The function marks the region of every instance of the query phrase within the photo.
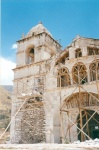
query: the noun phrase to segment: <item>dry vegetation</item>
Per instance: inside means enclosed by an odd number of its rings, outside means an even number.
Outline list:
[[[0,134],[4,131],[10,121],[11,111],[11,94],[5,89],[1,86],[0,87]],[[8,137],[9,133],[9,129],[8,132],[6,134]],[[7,138],[6,135],[5,138]]]
[[[5,89],[1,86],[0,87],[0,110],[7,111],[7,110],[11,110],[11,94]]]

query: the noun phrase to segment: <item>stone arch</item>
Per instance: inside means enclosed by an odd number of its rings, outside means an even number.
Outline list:
[[[32,44],[31,44],[27,46],[25,53],[25,60],[26,64],[29,64],[34,62],[35,56],[34,58],[35,54],[35,46]]]
[[[71,85],[71,83],[69,73],[68,68],[64,67],[66,68],[62,68],[58,70],[57,84],[58,87],[65,87]]]
[[[65,100],[64,98],[64,102],[63,105],[64,105],[61,110],[63,113],[63,121],[62,125],[63,123],[64,133],[64,140],[68,139],[71,143],[72,142],[76,140],[78,140],[78,132],[80,131],[77,131],[77,127],[75,125],[74,127],[74,122],[79,128],[78,124],[79,122],[78,115],[80,114],[81,119],[84,123],[84,116],[83,111],[88,110],[93,110],[93,111],[97,110],[98,117],[99,119],[99,101],[97,100],[98,94],[94,93],[81,92],[81,93],[78,92],[71,95],[71,96],[66,98]],[[87,139],[84,134],[82,140],[82,141]],[[84,130],[83,130],[89,137],[90,135],[89,133],[89,136],[85,130]],[[93,120],[97,119],[97,116],[95,119],[93,116]],[[71,119],[69,120],[68,121],[68,116]],[[82,128],[84,125],[85,124],[82,124]],[[98,121],[99,123],[99,120]]]
[[[74,94],[79,93],[79,89],[78,87],[75,91],[74,89],[76,88],[71,89],[73,90],[69,90],[71,91],[67,93],[61,97],[61,109],[65,104],[65,100],[72,96]],[[92,93],[96,94],[97,96],[97,89],[96,87],[96,91],[95,89],[93,93],[93,89],[93,88],[86,89],[86,88],[84,89],[88,92],[86,93]]]
[[[86,66],[81,62],[76,63],[73,67],[72,70],[73,83],[76,84],[83,84],[87,82],[87,71]]]
[[[83,107],[95,106],[99,106],[99,101],[96,99],[98,99],[98,95],[95,93],[90,93],[92,94],[85,92],[81,92],[80,95],[78,91],[77,93],[72,94],[68,99],[68,96],[66,100],[65,98],[65,102],[67,109],[73,108],[77,108],[82,106]]]
[[[90,73],[90,81],[92,81],[99,80],[99,59],[97,60],[92,62],[89,67]]]

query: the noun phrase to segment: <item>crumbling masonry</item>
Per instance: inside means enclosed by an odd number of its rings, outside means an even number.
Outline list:
[[[16,68],[12,71],[14,71],[14,93],[12,107],[12,111],[11,136],[11,143],[38,143],[42,142],[53,143],[57,143],[72,142],[78,139],[82,141],[92,138],[99,138],[99,39],[86,38],[78,36],[74,39],[70,45],[63,50],[61,50],[61,45],[56,41],[45,27],[40,23],[31,29],[26,36],[22,35],[22,38],[17,42],[18,48],[17,53]]]

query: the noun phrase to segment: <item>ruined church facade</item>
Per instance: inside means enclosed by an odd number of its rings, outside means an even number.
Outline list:
[[[44,142],[49,143],[59,143],[72,142],[78,140],[85,141],[83,140],[90,139],[99,138],[99,39],[86,38],[78,36],[72,41],[72,43],[63,50],[62,49],[60,44],[56,41],[48,30],[44,27],[42,23],[39,23],[28,32],[26,36],[23,35],[21,39],[17,42],[18,48],[16,56],[16,67],[17,68],[13,69],[14,73],[14,78],[13,82],[14,86],[13,94],[12,107],[12,121],[11,125],[10,132],[11,143],[29,143],[27,144],[36,143],[40,143]]]

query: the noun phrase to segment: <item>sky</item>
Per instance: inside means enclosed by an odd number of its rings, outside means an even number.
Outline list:
[[[53,35],[54,39],[58,40],[62,46],[62,49],[69,45],[76,36],[79,35],[83,37],[87,37],[92,38],[99,39],[99,0],[1,0],[1,52],[0,56],[1,68],[5,68],[4,67],[6,63],[8,69],[4,71],[0,69],[2,75],[1,76],[0,84],[12,84],[13,75],[12,68],[15,67],[16,58],[16,54],[17,50],[16,41],[20,39],[23,32],[26,35],[30,29],[34,26],[36,26],[41,20],[43,24],[48,30]],[[5,77],[4,78],[5,74],[9,74],[9,78]]]

